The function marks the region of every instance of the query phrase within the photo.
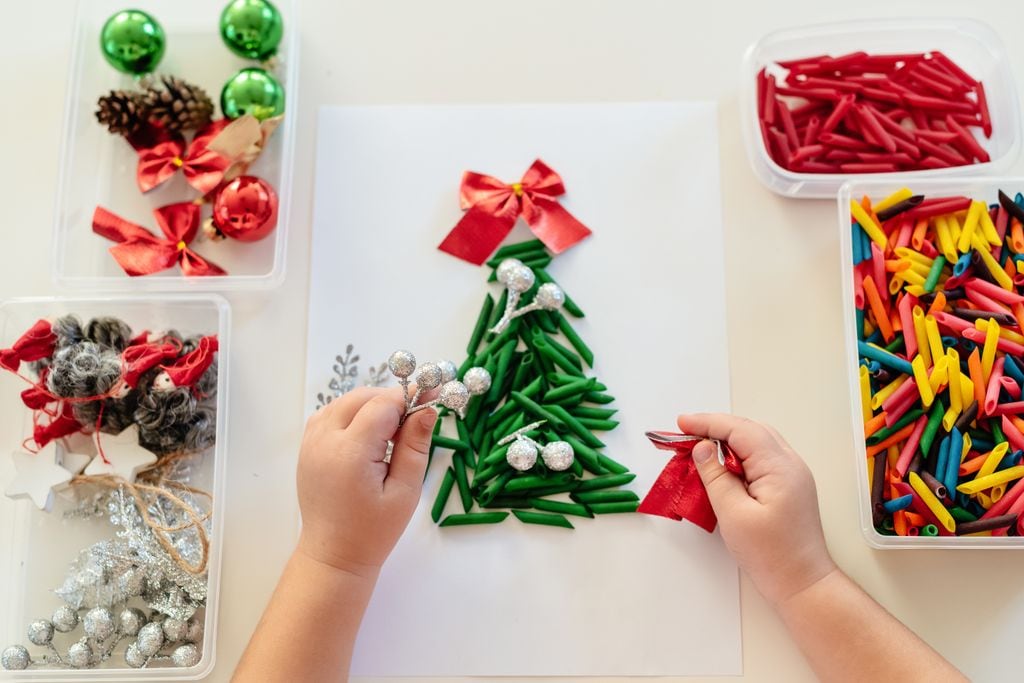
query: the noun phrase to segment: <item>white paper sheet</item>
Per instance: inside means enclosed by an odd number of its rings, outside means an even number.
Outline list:
[[[596,354],[595,374],[617,398],[621,427],[603,435],[608,453],[639,474],[631,488],[643,495],[668,459],[644,439],[645,429],[673,429],[675,414],[689,410],[729,410],[729,394],[716,118],[712,103],[535,106],[333,107],[320,110],[311,276],[307,388],[308,410],[326,385],[335,355],[351,341],[366,363],[383,361],[395,348],[410,348],[421,360],[449,357],[460,363],[486,287],[486,272],[435,249],[459,218],[458,187],[463,170],[472,169],[514,182],[538,156],[561,174],[569,191],[562,203],[594,231],[594,236],[556,259],[550,270],[588,315],[574,325]],[[428,513],[449,456],[440,451],[426,480],[423,502],[385,568],[358,640],[352,675],[436,676],[737,675],[743,671],[737,570],[719,538],[690,525],[642,515],[611,515],[577,522],[575,531],[525,525],[512,518],[499,525],[439,529]],[[521,221],[509,241],[530,237]]]

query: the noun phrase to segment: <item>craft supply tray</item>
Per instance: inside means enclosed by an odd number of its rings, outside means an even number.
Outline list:
[[[781,195],[797,198],[832,198],[844,182],[888,178],[905,184],[917,179],[1003,173],[1017,160],[1021,145],[1021,127],[1017,90],[1006,51],[997,33],[986,24],[972,19],[915,17],[904,19],[851,21],[786,29],[767,34],[747,48],[740,72],[741,126],[748,157],[755,174],[766,187]],[[882,174],[827,174],[794,172],[781,167],[768,154],[759,131],[756,76],[761,68],[769,65],[769,73],[783,73],[781,67],[770,67],[778,60],[797,59],[823,54],[837,56],[860,50],[873,53],[902,53],[941,50],[966,71],[984,84],[992,123],[992,137],[987,139],[980,135],[979,143],[991,154],[991,161],[973,166]]]
[[[285,249],[289,216],[295,126],[298,98],[298,20],[295,0],[274,0],[284,22],[284,33],[272,71],[285,90],[285,118],[249,171],[271,184],[279,197],[278,224],[274,232],[258,242],[212,241],[201,235],[190,245],[200,255],[225,269],[229,275],[213,277],[183,277],[178,267],[151,275],[129,278],[107,251],[113,243],[91,232],[91,218],[97,204],[155,233],[152,210],[162,205],[193,199],[198,193],[187,185],[180,172],[162,185],[143,195],[135,182],[136,153],[123,137],[111,134],[95,118],[97,99],[115,89],[134,87],[133,77],[116,71],[101,54],[99,34],[106,19],[126,7],[122,0],[79,0],[73,35],[54,216],[53,275],[57,285],[65,288],[146,291],[216,291],[272,288],[282,283],[285,273]],[[166,36],[166,51],[153,76],[174,75],[203,87],[215,104],[215,118],[220,118],[220,91],[226,80],[239,69],[258,64],[232,54],[220,39],[219,18],[225,3],[202,0],[147,0],[138,6],[162,25]],[[205,207],[204,218],[211,212]]]
[[[0,680],[37,681],[129,680],[134,681],[197,680],[205,677],[214,665],[217,627],[225,484],[230,317],[230,304],[219,296],[170,294],[151,296],[99,296],[88,298],[29,298],[0,301],[0,347],[8,347],[39,318],[51,320],[66,314],[75,314],[84,321],[96,316],[117,316],[136,330],[176,330],[185,334],[217,334],[219,340],[216,411],[216,444],[194,463],[188,483],[213,495],[211,522],[207,590],[201,660],[193,667],[156,666],[139,669],[129,668],[124,660],[125,640],[114,650],[111,658],[99,668],[85,669],[33,668],[20,671],[0,671]],[[52,512],[41,511],[28,499],[12,499],[0,494],[0,612],[0,650],[14,644],[23,644],[35,655],[45,654],[45,648],[31,645],[26,638],[27,625],[35,619],[47,619],[64,602],[53,593],[82,549],[113,536],[117,530],[105,517],[66,520],[62,513],[76,504],[56,493]],[[22,404],[19,395],[27,383],[10,373],[0,371],[0,437],[5,454],[18,449],[32,428],[31,412]],[[13,476],[10,458],[0,457],[0,491],[7,487]],[[54,641],[63,644],[63,651],[82,634],[80,628],[73,634],[56,634]]]
[[[838,194],[838,212],[841,246],[841,268],[844,318],[845,358],[849,380],[859,514],[863,533],[868,544],[878,549],[903,548],[1024,548],[1024,537],[1016,536],[915,536],[887,536],[878,532],[872,523],[871,492],[868,476],[864,420],[862,415],[858,372],[859,360],[855,317],[852,233],[850,226],[850,198],[858,200],[865,194],[875,201],[888,196],[902,187],[909,187],[914,193],[928,195],[962,195],[992,203],[996,202],[998,189],[1003,189],[1012,194],[1024,188],[1024,178],[958,178],[905,180],[902,176],[889,180],[850,182],[843,185]]]

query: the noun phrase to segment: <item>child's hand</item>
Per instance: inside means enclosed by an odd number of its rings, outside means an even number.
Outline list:
[[[714,414],[680,415],[678,425],[685,433],[726,441],[743,463],[748,485],[724,468],[717,460],[715,444],[705,441],[694,447],[693,457],[719,520],[724,541],[740,566],[746,571],[762,594],[772,603],[777,605],[815,583],[836,568],[827,550],[822,531],[814,481],[808,467],[774,429],[735,416]]]
[[[436,414],[431,408],[410,416],[399,431],[399,421],[404,412],[401,389],[359,388],[323,407],[309,419],[302,442],[297,475],[298,493],[303,525],[298,551],[320,562],[361,576],[374,577],[400,537],[417,505],[420,496]],[[395,443],[390,465],[384,462],[388,439]]]

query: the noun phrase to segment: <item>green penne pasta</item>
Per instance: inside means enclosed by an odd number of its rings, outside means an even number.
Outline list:
[[[523,395],[529,398],[536,398],[544,391],[544,385],[543,378],[539,375],[522,390]]]
[[[432,437],[432,445],[442,448],[458,451],[470,450],[470,444],[459,439],[455,439],[438,434]]]
[[[511,386],[523,386],[533,379],[534,369],[532,355],[532,351],[527,351],[517,355],[519,357],[512,360],[515,365],[515,371],[511,382]]]
[[[576,460],[580,462],[584,469],[596,475],[604,475],[610,473],[601,463],[597,452],[589,447],[573,435],[566,435],[565,440],[573,446]]]
[[[568,373],[580,377],[584,376],[582,370],[578,368],[570,361],[552,347],[552,346],[546,339],[540,338],[534,338],[533,343],[533,348],[540,358],[547,361],[552,365],[556,366],[564,370]]]
[[[471,490],[481,491],[487,485],[497,476],[502,473],[510,470],[510,466],[503,459],[499,462],[493,463],[487,467],[475,471],[473,481],[471,485]]]
[[[488,508],[506,508],[529,509],[532,507],[527,498],[518,496],[499,496],[493,499],[490,503],[481,507]]]
[[[582,466],[579,461],[574,459],[574,460],[569,470],[573,475],[579,479],[583,478],[584,471]]]
[[[537,256],[532,256],[528,258],[522,259],[524,264],[534,270],[543,269],[549,266],[553,259],[550,255],[545,254]]]
[[[542,339],[555,351],[561,355],[578,370],[582,370],[583,364],[581,360],[575,352],[569,349],[550,336],[545,333],[542,329],[534,328],[532,333],[534,337],[535,342]]]
[[[505,520],[509,516],[509,512],[485,512],[481,513],[475,513],[457,514],[449,515],[440,522],[441,527],[499,523]]]
[[[493,430],[511,415],[520,409],[515,402],[508,400],[500,407],[494,411],[483,421],[486,425],[486,429]]]
[[[626,474],[629,472],[629,468],[621,464],[602,453],[599,453],[599,461],[602,467],[615,474]]]
[[[520,392],[512,391],[510,394],[511,398],[525,411],[532,415],[537,419],[547,420],[554,428],[563,428],[566,426],[563,420],[552,411],[540,405]]]
[[[479,419],[471,431],[471,443],[474,448],[479,451],[483,440],[483,436],[487,428],[486,421]]]
[[[577,492],[591,491],[626,485],[634,480],[636,475],[632,473],[626,473],[622,474],[610,474],[583,480],[576,489]]]
[[[477,352],[481,341],[486,333],[488,328],[488,323],[494,308],[494,299],[488,292],[485,296],[484,301],[467,346],[467,352],[470,356],[474,356]]]
[[[479,461],[480,469],[488,468],[496,463],[505,462],[508,448],[509,448],[510,444],[506,444],[496,447]]]
[[[579,318],[585,317],[585,314],[568,294],[565,295],[564,310],[574,317]],[[545,268],[535,269],[535,274],[542,283],[555,283],[555,281]]]
[[[573,492],[578,484],[578,481],[571,481],[562,485],[543,487],[524,491],[523,494],[532,497],[544,497],[553,495]]]
[[[521,521],[525,523],[560,527],[570,529],[574,528],[571,522],[562,515],[549,513],[525,511],[516,509],[512,511],[512,514]]]
[[[521,260],[523,254],[536,251],[545,252],[546,249],[542,241],[538,239],[533,239],[525,241],[511,244],[503,246],[496,251],[493,257],[487,264],[489,267],[496,268],[504,258],[518,258]],[[494,265],[490,264],[494,261]]]
[[[634,501],[631,502],[596,503],[588,506],[594,514],[632,513],[636,511],[640,502]]]
[[[588,504],[638,501],[639,499],[636,493],[626,490],[609,490],[599,490],[583,492],[574,492],[570,497],[575,501],[582,504]]]
[[[544,405],[543,408],[556,415],[562,420],[566,427],[582,439],[585,443],[593,448],[603,448],[605,444],[584,426],[563,407],[556,404],[554,405]]]
[[[587,406],[579,406],[569,409],[570,413],[579,418],[608,419],[615,415],[619,411],[616,409],[610,409]]]
[[[527,501],[531,506],[538,510],[578,516],[582,517],[593,518],[593,513],[584,505],[560,501],[556,501],[543,498],[531,498]]]
[[[610,431],[615,429],[620,424],[618,421],[605,419],[598,419],[583,417],[576,417],[582,425],[588,429],[594,431]]]
[[[498,380],[493,382],[486,396],[486,401],[490,403],[494,403],[503,395],[502,392],[504,381],[508,374],[509,366],[516,347],[516,339],[511,339],[499,350],[496,371],[492,376]]]
[[[593,367],[594,359],[594,355],[592,351],[570,324],[563,314],[557,311],[555,311],[551,314],[563,335],[577,353],[586,363],[588,367]]]
[[[508,289],[504,289],[496,302],[487,325],[487,329],[489,330],[495,326],[504,313],[507,305]]]
[[[493,430],[489,433],[500,435],[498,437],[499,440],[510,434],[517,429],[525,425],[525,418],[522,413],[511,414],[510,416]]]
[[[452,468],[447,468],[439,489],[437,496],[433,505],[431,514],[434,522],[437,523],[440,519],[455,483],[455,476]]]
[[[470,367],[476,366],[476,358],[471,353],[464,361],[457,371],[457,377],[463,377]]]
[[[512,479],[504,486],[503,493],[508,494],[540,488],[563,485],[572,481],[573,477],[570,473],[560,473],[560,474],[544,477],[537,475],[523,475]]]
[[[496,354],[508,341],[514,339],[518,334],[520,319],[513,319],[503,331],[492,339],[481,353],[480,356],[488,356]]]
[[[452,459],[452,468],[454,471],[456,484],[457,484],[464,511],[469,512],[472,507],[473,499],[470,491],[465,462],[463,455],[460,453],[454,453]]]
[[[550,335],[557,334],[558,330],[557,323],[552,318],[549,311],[540,310],[542,311],[536,311],[532,314],[537,325],[541,329],[546,333]]]
[[[472,444],[468,427],[463,420],[455,420],[456,427],[459,437],[459,441],[468,444]],[[467,465],[471,467],[475,467],[475,456],[474,449],[471,447],[462,451],[466,458]]]
[[[592,378],[579,378],[572,382],[563,384],[548,391],[544,396],[544,403],[550,403],[557,402],[564,399],[578,396],[591,390],[595,380]]]
[[[614,402],[615,398],[610,395],[596,391],[592,391],[584,394],[584,401],[599,404],[606,404]]]
[[[480,505],[488,505],[501,493],[508,482],[514,475],[514,471],[510,470],[499,476],[488,484],[481,492],[478,497],[478,501]]]

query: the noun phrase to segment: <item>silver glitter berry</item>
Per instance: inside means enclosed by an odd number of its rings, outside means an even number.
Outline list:
[[[161,624],[156,622],[151,622],[141,628],[137,638],[137,642],[140,653],[147,657],[151,657],[158,653],[164,642],[164,633]]]
[[[65,604],[55,610],[51,618],[54,627],[58,632],[65,633],[71,632],[78,626],[79,620],[78,611],[69,605]]]
[[[467,370],[463,379],[463,383],[471,395],[480,395],[486,393],[490,388],[492,381],[491,375],[485,368],[479,367],[472,367]]]
[[[128,665],[133,668],[141,668],[147,664],[149,658],[142,654],[137,643],[134,642],[129,644],[125,652],[125,660]]]
[[[454,362],[450,360],[443,360],[436,363],[441,369],[442,375],[441,384],[456,380],[458,369]]]
[[[510,466],[519,471],[526,471],[532,468],[537,461],[538,453],[536,446],[525,440],[516,440],[510,444],[506,454],[506,460]]]
[[[502,261],[496,270],[496,277],[499,282],[505,285],[507,285],[511,278],[514,271],[524,266],[524,265],[520,260],[513,258],[507,258]]]
[[[188,626],[187,622],[179,619],[167,618],[162,623],[163,632],[167,642],[178,642],[184,640],[187,633]]]
[[[78,642],[71,645],[69,648],[66,660],[71,667],[79,669],[89,667],[92,662],[93,652],[92,648],[85,642]]]
[[[437,364],[432,362],[428,362],[420,366],[416,379],[417,387],[422,390],[428,390],[433,389],[441,385],[443,375],[441,367]]]
[[[574,461],[574,451],[572,446],[568,442],[562,441],[556,441],[545,444],[542,449],[541,456],[548,469],[555,471],[564,471],[571,467]]]
[[[142,627],[147,623],[147,619],[144,613],[139,608],[125,608],[120,613],[118,617],[118,629],[124,635],[132,637],[137,636]]]
[[[28,629],[27,636],[30,642],[36,645],[43,646],[50,644],[52,642],[54,634],[54,626],[49,620],[37,620],[30,623]]]
[[[189,642],[197,644],[203,642],[204,630],[204,625],[202,619],[193,617],[188,623],[188,629],[185,640]]]
[[[535,297],[535,301],[541,309],[548,310],[556,310],[562,307],[565,302],[565,295],[563,291],[557,284],[551,283],[546,283],[539,287]]]
[[[96,640],[101,641],[105,640],[113,634],[115,630],[114,616],[110,610],[104,607],[95,607],[87,612],[83,620],[83,629],[86,635]]]
[[[180,646],[174,650],[171,656],[173,664],[177,667],[184,668],[192,667],[197,665],[201,659],[201,654],[197,646],[193,644],[188,644]]]
[[[22,670],[27,669],[31,662],[31,657],[29,651],[23,646],[19,645],[15,645],[5,649],[0,656],[0,664],[6,670]]]
[[[135,597],[142,594],[144,589],[145,578],[142,572],[133,568],[126,571],[118,578],[118,586],[124,595]]]
[[[535,276],[531,268],[521,264],[520,266],[510,270],[506,285],[510,291],[522,294],[530,289],[533,285],[535,281]]]
[[[416,369],[416,358],[411,352],[403,350],[398,350],[391,354],[388,360],[388,367],[392,374],[397,377],[403,379],[410,377]]]
[[[461,412],[467,405],[470,397],[470,393],[465,385],[457,381],[453,381],[447,383],[442,386],[438,397],[439,402],[444,406],[456,412]]]

